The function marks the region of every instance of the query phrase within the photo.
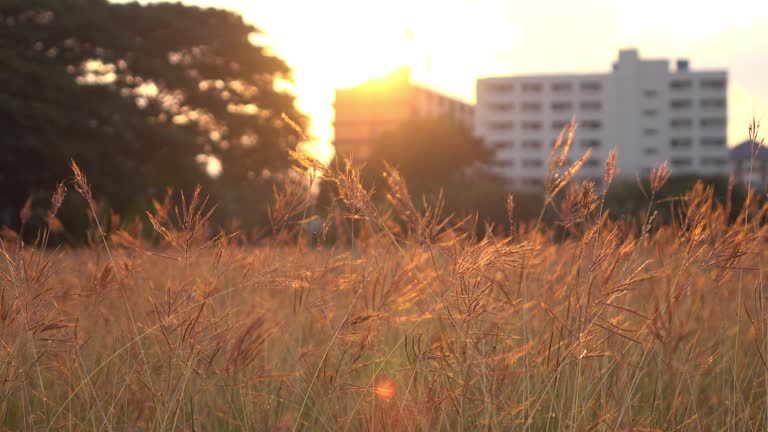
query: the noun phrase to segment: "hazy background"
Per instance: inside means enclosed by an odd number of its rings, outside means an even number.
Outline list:
[[[332,105],[334,88],[354,85],[403,65],[411,65],[415,81],[473,102],[475,78],[488,75],[608,71],[620,48],[637,47],[642,57],[689,58],[694,69],[727,69],[729,73],[729,146],[746,138],[747,124],[753,114],[762,120],[768,111],[768,81],[764,78],[768,65],[768,1],[734,0],[727,3],[686,0],[650,0],[639,2],[599,0],[565,1],[469,0],[380,1],[342,0],[311,1],[301,0],[187,0],[182,3],[227,8],[242,13],[245,18],[264,30],[263,41],[294,68],[296,82],[291,88],[299,97],[298,106],[310,115],[313,121],[312,132],[325,152],[332,137]]]

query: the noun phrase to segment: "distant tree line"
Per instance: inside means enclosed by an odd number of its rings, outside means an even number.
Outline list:
[[[444,201],[444,211],[462,218],[477,213],[479,230],[483,232],[486,226],[508,231],[508,216],[505,204],[510,194],[514,195],[516,221],[524,223],[538,218],[544,205],[544,189],[515,191],[506,186],[504,180],[489,173],[487,167],[495,161],[496,154],[460,124],[447,117],[411,119],[398,129],[383,134],[374,147],[373,158],[364,168],[366,184],[381,192],[376,196],[383,201],[386,181],[382,174],[385,170],[384,161],[394,166],[407,181],[411,193],[417,203],[422,202],[422,197],[433,204],[440,196]],[[704,178],[683,176],[671,178],[654,198],[653,223],[669,223],[684,210],[681,206],[681,197],[692,189],[698,181],[713,189],[716,200],[722,204],[732,220],[738,215],[746,199],[747,191],[742,185],[732,184],[727,177],[712,177]],[[649,172],[640,177],[616,179],[610,186],[603,205],[610,217],[642,219],[646,216],[650,199],[648,180]],[[561,192],[543,215],[543,222],[550,224],[558,223],[564,217],[558,213],[558,208],[568,197],[567,189]],[[594,193],[601,193],[601,179],[594,179]],[[569,187],[577,187],[582,180],[574,179]]]

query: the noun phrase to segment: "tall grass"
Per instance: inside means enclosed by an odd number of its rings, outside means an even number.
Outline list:
[[[304,230],[317,216],[306,186],[294,180],[278,184],[269,218],[273,236],[254,247],[234,233],[217,232],[209,221],[213,209],[200,190],[155,204],[147,219],[156,237],[141,236],[142,227],[102,223],[84,174],[73,164],[73,188],[88,201],[96,241],[89,248],[52,250],[46,246],[50,234],[61,228],[55,217],[66,191],[62,184],[53,199],[47,225],[34,245],[24,245],[22,233],[3,232],[0,291],[0,417],[6,430],[382,430],[405,431],[460,430],[765,430],[768,425],[768,325],[763,282],[767,209],[751,193],[738,219],[730,224],[728,203],[717,203],[711,189],[700,184],[674,202],[656,202],[656,194],[670,176],[666,164],[649,174],[647,211],[636,218],[611,219],[601,209],[615,170],[616,154],[610,157],[602,183],[574,180],[583,158],[565,167],[574,127],[572,123],[553,150],[544,203],[559,214],[558,226],[516,220],[513,196],[505,203],[510,221],[507,233],[475,237],[477,219],[456,219],[442,213],[442,201],[415,204],[402,177],[391,166],[386,169],[386,202],[376,203],[353,164],[328,169],[296,153],[297,169],[335,184],[339,194],[315,233]],[[653,217],[660,205],[674,208],[674,224],[663,225]]]

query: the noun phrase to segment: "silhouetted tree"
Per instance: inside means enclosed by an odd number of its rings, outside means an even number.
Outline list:
[[[494,153],[482,144],[480,140],[472,135],[470,130],[449,117],[437,117],[435,118],[414,118],[403,123],[398,129],[386,132],[380,138],[374,147],[370,168],[380,171],[381,164],[385,161],[396,167],[404,177],[412,191],[418,194],[423,192],[436,191],[442,187],[460,180],[469,168],[490,161]]]
[[[143,208],[153,190],[160,194],[168,184],[189,189],[198,182],[232,197],[244,194],[251,183],[260,182],[262,171],[287,165],[287,148],[296,147],[298,133],[284,121],[283,114],[303,128],[306,119],[295,109],[293,96],[275,89],[276,80],[289,80],[291,71],[285,62],[250,41],[260,31],[232,12],[170,4],[111,4],[104,0],[1,0],[0,5],[0,161],[0,207],[19,207],[32,192],[51,190],[58,181],[69,176],[68,161],[74,157],[92,182],[96,196],[108,200],[111,207],[124,213]],[[214,156],[223,164],[223,172],[215,182],[204,173],[205,157]]]

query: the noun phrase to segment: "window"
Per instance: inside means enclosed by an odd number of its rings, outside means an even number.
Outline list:
[[[499,112],[509,111],[513,110],[515,106],[514,103],[508,102],[502,102],[498,103],[492,103],[490,104],[490,108],[495,111],[501,111]]]
[[[700,145],[704,147],[724,147],[726,144],[726,139],[723,137],[705,137],[700,139]]]
[[[653,128],[645,128],[643,132],[645,136],[654,136],[658,135],[658,130]]]
[[[643,91],[643,95],[647,98],[652,98],[656,97],[658,93],[656,90],[651,89],[647,89]]]
[[[646,147],[648,148],[644,148],[643,154],[648,156],[657,154],[659,149],[651,147]]]
[[[678,110],[680,109],[684,109],[691,108],[692,106],[692,101],[688,99],[674,99],[670,101],[670,108]]]
[[[535,102],[523,102],[522,105],[522,110],[526,112],[537,112],[541,110],[541,103]]]
[[[597,130],[601,128],[602,124],[600,120],[586,120],[582,122],[581,121],[580,125],[583,129],[588,130]]]
[[[514,89],[514,85],[510,83],[493,83],[490,87],[494,92],[503,93],[508,93],[513,91]]]
[[[522,143],[523,148],[528,149],[540,149],[541,147],[541,142],[537,140],[524,140]]]
[[[592,92],[596,92],[601,90],[602,86],[600,82],[594,81],[585,81],[580,84],[580,89],[583,91]]]
[[[543,180],[539,178],[523,178],[522,180],[522,184],[528,186],[542,186],[543,184]]]
[[[724,89],[725,87],[725,81],[721,79],[703,79],[700,83],[700,87],[704,89]]]
[[[599,148],[601,144],[600,140],[594,139],[584,139],[580,141],[580,143],[581,147],[586,148]]]
[[[726,119],[724,118],[702,118],[700,121],[700,126],[703,127],[724,127],[726,124]]]
[[[542,125],[541,122],[537,121],[523,121],[522,124],[522,128],[525,130],[540,130]]]
[[[601,110],[603,104],[599,101],[584,101],[580,103],[580,109],[587,111],[597,111]]]
[[[700,107],[702,108],[709,109],[724,108],[726,105],[726,101],[723,99],[702,99],[700,102]]]
[[[493,122],[489,123],[489,125],[490,129],[498,131],[506,130],[510,130],[514,128],[514,122],[510,121],[495,121],[497,122]]]
[[[493,162],[493,163],[496,167],[505,168],[509,168],[514,167],[514,160],[510,159],[501,159]]]
[[[693,123],[692,119],[688,118],[674,118],[670,120],[670,127],[678,129],[687,129],[691,127],[692,127]]]
[[[656,117],[657,113],[657,110],[655,109],[645,109],[647,110],[643,110],[643,115],[646,117]]]
[[[561,101],[559,102],[552,102],[551,107],[552,111],[559,112],[568,111],[572,110],[572,103],[569,101]]]
[[[539,83],[526,83],[522,84],[522,92],[525,93],[540,93],[542,90],[542,85]]]
[[[556,120],[551,123],[551,126],[553,130],[558,131],[562,130],[570,124],[570,120]]]
[[[700,160],[702,166],[723,166],[727,163],[725,158],[713,157],[702,157]]]
[[[544,162],[540,159],[523,159],[521,164],[525,167],[531,168],[535,168],[542,167]]]
[[[691,166],[692,162],[693,161],[689,158],[672,158],[671,161],[671,165],[674,167],[686,167]]]
[[[514,148],[514,142],[510,140],[501,140],[499,141],[495,141],[491,142],[491,147],[495,149],[509,149]]]
[[[570,92],[572,89],[572,84],[569,82],[554,82],[551,87],[554,92]]]
[[[690,89],[692,86],[692,81],[689,79],[683,79],[681,80],[672,80],[670,83],[670,89],[677,90]]]
[[[670,146],[673,148],[690,148],[692,145],[692,139],[687,137],[683,137],[685,138],[672,138],[670,141]]]

